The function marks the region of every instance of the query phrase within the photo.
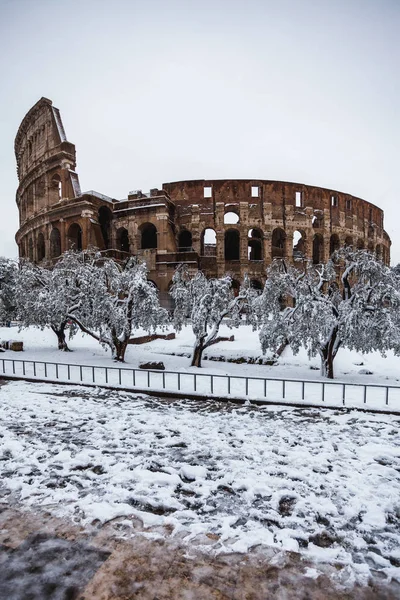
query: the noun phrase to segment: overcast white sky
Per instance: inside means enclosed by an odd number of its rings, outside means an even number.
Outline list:
[[[259,178],[303,182],[347,192],[373,202],[385,210],[385,227],[392,239],[392,263],[400,262],[399,222],[400,58],[400,0],[97,0],[0,0],[0,188],[2,212],[0,223],[0,255],[17,256],[14,238],[18,223],[15,193],[17,182],[13,144],[19,124],[30,107],[42,96],[48,97],[60,109],[68,139],[75,144],[82,190],[94,189],[116,198],[124,198],[131,189],[147,190],[168,181],[203,178]]]

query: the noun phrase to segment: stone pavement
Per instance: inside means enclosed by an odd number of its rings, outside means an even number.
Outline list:
[[[84,528],[45,513],[33,512],[1,504],[0,512],[0,600],[256,600],[346,600],[393,600],[400,597],[400,585],[381,586],[376,582],[365,588],[335,589],[327,575],[322,575],[315,579],[306,575],[308,564],[295,553],[281,553],[274,549],[264,549],[246,554],[213,555],[198,552],[194,546],[189,550],[170,540],[146,538],[139,534],[123,537],[116,521],[100,526],[95,524]]]

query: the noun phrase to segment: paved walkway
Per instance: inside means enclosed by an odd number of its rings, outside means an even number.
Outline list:
[[[188,557],[188,549],[163,539],[149,540],[140,535],[127,539],[122,538],[116,521],[100,527],[94,525],[85,529],[63,520],[56,519],[47,513],[36,513],[0,504],[0,599],[5,600],[140,600],[290,600],[370,600],[374,599],[393,600],[400,597],[400,586],[395,584],[383,588],[377,583],[365,588],[335,589],[326,574],[313,579],[306,563],[295,553],[280,553],[273,549],[254,552],[248,555],[233,554],[216,557],[196,552],[194,548]]]

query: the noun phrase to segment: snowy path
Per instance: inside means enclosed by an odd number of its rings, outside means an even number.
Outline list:
[[[133,527],[138,518],[150,535],[171,535],[190,543],[207,544],[211,552],[244,551],[260,544],[297,552],[319,564],[335,563],[342,576],[364,583],[376,572],[400,580],[400,444],[398,434],[399,418],[389,415],[343,414],[325,410],[272,407],[259,408],[184,401],[160,401],[127,393],[58,386],[13,382],[0,387],[0,469],[3,500],[21,503],[27,507],[43,507],[57,515],[71,517],[82,523],[103,522],[119,517],[124,527]]]

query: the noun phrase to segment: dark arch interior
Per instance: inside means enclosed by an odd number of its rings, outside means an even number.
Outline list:
[[[142,227],[141,232],[141,249],[153,249],[157,248],[157,229],[153,224],[149,223]]]
[[[192,250],[192,236],[191,232],[185,229],[179,233],[178,240],[178,250],[181,252],[187,252]]]
[[[225,232],[225,260],[230,261],[239,260],[240,256],[240,236],[239,231],[231,229]]]
[[[125,252],[129,253],[130,247],[128,230],[125,228],[120,228],[117,232],[117,249],[123,252]]]
[[[74,223],[69,227],[68,234],[68,245],[69,249],[72,249],[80,251],[82,250],[82,232],[81,228],[78,224]]]
[[[58,228],[53,228],[50,235],[50,257],[55,258],[61,255],[61,237],[60,232]]]
[[[111,223],[113,216],[109,208],[102,206],[99,210],[98,214],[98,218],[103,238],[104,246],[105,250],[106,249],[110,248],[111,236]]]
[[[36,243],[37,249],[37,259],[40,263],[45,257],[45,244],[44,235],[40,232],[37,238],[37,245]]]
[[[285,232],[279,228],[273,231],[272,238],[272,258],[282,258],[284,255],[284,251],[286,236]]]
[[[323,240],[322,236],[318,235],[314,235],[313,246],[313,264],[319,264],[323,262]]]
[[[330,255],[332,255],[335,251],[339,250],[340,245],[340,241],[338,236],[337,234],[333,234],[330,239]]]
[[[261,291],[263,288],[261,281],[260,281],[256,279],[252,279],[250,282],[251,288],[257,290],[257,291]]]

